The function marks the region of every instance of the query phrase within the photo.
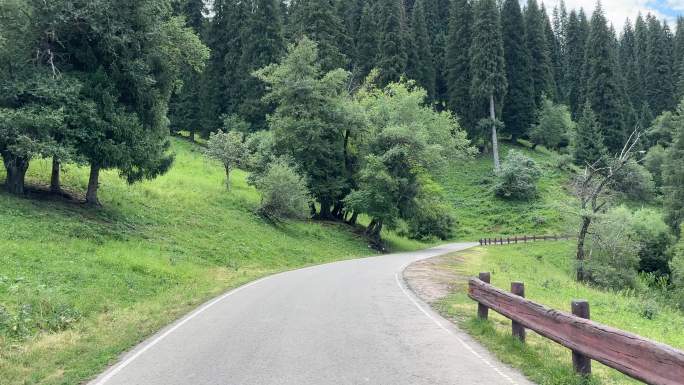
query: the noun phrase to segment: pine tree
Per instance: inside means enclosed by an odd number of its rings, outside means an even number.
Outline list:
[[[635,32],[635,64],[637,72],[638,82],[638,89],[636,89],[633,97],[634,99],[648,102],[646,96],[646,81],[648,57],[648,44],[649,36],[648,25],[640,13],[635,22],[634,28]]]
[[[374,16],[377,11],[377,7],[373,6],[370,2],[366,2],[363,8],[362,15],[359,23],[359,27],[355,41],[357,55],[356,62],[358,77],[361,79],[365,78],[371,70],[376,66],[377,62],[379,46],[379,27]]]
[[[645,82],[646,80],[646,97],[654,115],[658,115],[663,111],[672,109],[674,106],[674,86],[672,72],[672,60],[669,28],[665,23],[664,27],[654,16],[647,17],[648,27],[647,64]]]
[[[582,70],[586,46],[586,37],[588,32],[585,28],[586,24],[582,22],[581,17],[574,9],[570,14],[568,19],[566,41],[566,63],[567,61],[564,84],[566,84],[565,97],[570,107],[573,118],[577,118],[581,115],[583,103],[582,98]]]
[[[550,95],[554,94],[551,54],[549,42],[547,40],[544,17],[538,5],[536,0],[529,0],[525,13],[525,26],[527,45],[531,58],[531,71],[534,83],[535,101],[535,106],[540,106],[543,94]]]
[[[385,85],[391,82],[395,82],[399,80],[405,71],[408,58],[407,59],[405,36],[402,23],[403,5],[400,1],[392,0],[382,0],[379,9],[379,13],[382,21],[380,31],[380,40],[378,64],[379,72],[379,80],[381,84]]]
[[[426,23],[423,4],[423,0],[416,0],[412,11],[411,33],[416,55],[416,60],[408,66],[407,71],[408,76],[413,79],[428,92],[428,98],[434,98],[435,94],[435,70]]]
[[[453,0],[451,8],[447,44],[445,58],[445,73],[448,92],[448,107],[459,116],[462,124],[472,135],[475,128],[475,118],[473,112],[473,104],[470,94],[471,79],[470,62],[470,48],[472,40],[472,9],[469,0]]]
[[[676,29],[673,56],[674,54],[673,65],[673,72],[676,82],[680,77],[682,70],[682,66],[684,63],[684,17],[680,16],[677,20],[677,25]],[[676,99],[680,101],[684,94],[683,89],[677,85],[676,90]]]
[[[498,6],[495,0],[478,0],[474,7],[474,15],[473,38],[471,48],[471,62],[472,80],[471,91],[473,96],[489,101],[490,115],[490,121],[492,132],[492,145],[494,160],[494,168],[497,174],[500,170],[500,164],[498,150],[496,111],[495,100],[501,101],[505,96],[507,85],[503,43]]]
[[[242,53],[240,57],[239,67],[245,77],[241,82],[240,90],[241,102],[238,113],[252,125],[252,130],[266,129],[266,115],[272,109],[261,100],[266,91],[263,82],[252,76],[252,72],[267,65],[277,62],[284,51],[284,43],[280,4],[275,0],[254,0],[253,7],[247,19],[248,20],[242,31]]]
[[[587,101],[584,105],[582,115],[577,126],[574,151],[574,157],[575,163],[581,166],[588,164],[592,164],[598,161],[603,157],[607,155],[607,151],[603,143],[603,139],[598,122],[590,104]]]
[[[623,95],[620,82],[620,76],[617,70],[617,61],[614,38],[610,31],[602,9],[599,5],[592,15],[589,39],[587,46],[585,61],[586,89],[586,96],[602,130],[605,144],[609,151],[616,152],[622,148],[626,138],[623,113],[624,106],[622,99]]]
[[[169,104],[169,116],[171,128],[178,130],[188,130],[190,133],[190,138],[194,140],[196,132],[200,131],[202,124],[202,105],[204,102],[202,92],[202,74],[189,69],[183,72],[182,78],[183,86],[179,93],[173,95]],[[194,30],[196,34],[202,36],[204,28],[204,15],[206,8],[203,0],[188,0],[181,9],[181,13],[186,19],[186,24]]]
[[[562,92],[559,88],[561,83],[557,77],[560,76],[561,66],[561,60],[560,43],[557,39],[544,5],[542,2],[541,11],[544,24],[544,28],[547,44],[549,48],[550,57],[551,87],[551,92],[546,96],[557,102],[561,99]]]
[[[344,53],[352,45],[351,37],[346,34],[346,29],[343,21],[339,16],[333,0],[297,0],[295,10],[290,16],[289,31],[291,40],[299,40],[302,36],[306,36],[317,43],[321,68],[324,72],[339,68],[347,68],[350,60]]]
[[[216,0],[213,9],[214,15],[208,28],[206,35],[207,44],[211,50],[211,56],[201,81],[202,87],[201,94],[202,135],[207,138],[209,133],[220,129],[222,125],[221,116],[226,115],[237,114],[242,99],[241,94],[241,82],[250,76],[242,69],[240,63],[243,45],[241,32],[247,22],[247,9],[244,1],[232,0]]]
[[[673,133],[673,144],[669,149],[663,172],[665,198],[664,203],[667,215],[667,221],[678,234],[684,219],[684,102],[679,105],[674,114],[676,125],[676,132]]]
[[[619,56],[618,54],[620,69],[621,67],[627,93],[630,100],[633,105],[639,106],[642,100],[638,99],[640,84],[636,52],[636,39],[634,31],[628,19],[624,27],[620,40],[619,47]]]
[[[558,100],[566,104],[568,103],[567,94],[566,74],[568,70],[567,44],[568,28],[568,15],[565,2],[561,0],[560,5],[554,8],[553,15],[553,30],[555,38],[558,43],[559,60],[555,70],[556,80],[556,84],[558,91]]]
[[[502,9],[501,20],[504,52],[508,85],[508,92],[503,105],[502,116],[506,132],[510,133],[514,141],[527,132],[534,120],[535,113],[533,80],[530,72],[530,56],[526,46],[525,39],[524,21],[518,0],[505,0]]]

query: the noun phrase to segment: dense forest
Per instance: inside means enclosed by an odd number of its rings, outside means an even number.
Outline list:
[[[51,192],[63,195],[60,179],[61,164],[76,163],[91,167],[85,202],[97,206],[100,171],[113,168],[130,183],[164,174],[174,163],[169,148],[169,135],[183,132],[206,141],[206,154],[224,165],[229,187],[231,170],[237,167],[251,172],[250,180],[264,195],[260,211],[266,218],[297,217],[308,211],[313,218],[357,223],[360,214],[368,218],[366,234],[378,242],[383,228],[407,227],[411,238],[451,237],[455,219],[444,208],[444,193],[434,178],[435,170],[478,152],[492,155],[497,195],[503,199],[533,199],[539,172],[532,160],[514,151],[500,161],[498,141],[523,142],[558,152],[575,174],[574,192],[580,204],[577,214],[580,224],[577,260],[584,262],[584,241],[596,219],[608,209],[613,193],[626,194],[637,200],[653,192],[663,204],[671,233],[678,236],[684,210],[684,168],[681,164],[684,138],[684,40],[684,18],[678,21],[675,31],[651,14],[640,15],[618,32],[608,23],[599,1],[593,11],[547,8],[536,1],[498,0],[214,0],[131,0],[114,2],[103,0],[4,0],[0,7],[0,150],[6,170],[6,189],[12,194],[26,194],[25,174],[33,158],[52,158]],[[666,260],[657,268],[669,270]]]

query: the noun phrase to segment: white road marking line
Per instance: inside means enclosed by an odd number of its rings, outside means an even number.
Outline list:
[[[156,345],[168,336],[188,322],[215,305],[230,296],[270,278],[274,276],[268,276],[239,287],[207,303],[203,306],[191,313],[167,331],[155,338],[148,344],[122,362],[113,367],[99,380],[90,385],[103,385],[122,370],[147,351]]]
[[[406,297],[424,314],[438,326],[442,329],[450,334],[454,337],[469,351],[477,358],[513,385],[519,385],[512,378],[504,373],[498,368],[477,352],[468,344],[450,329],[446,327],[437,319],[420,305],[407,291],[401,283],[399,277],[399,273],[395,273],[395,279],[397,284]],[[399,271],[402,271],[407,267],[405,266]]]

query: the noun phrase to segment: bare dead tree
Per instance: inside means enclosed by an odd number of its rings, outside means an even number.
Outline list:
[[[577,244],[576,259],[577,263],[576,280],[585,281],[584,263],[586,258],[585,242],[591,226],[596,217],[605,210],[612,196],[610,188],[618,175],[635,156],[637,152],[637,146],[642,136],[642,130],[635,129],[625,143],[620,153],[612,157],[602,157],[591,164],[587,164],[583,171],[574,180],[574,192],[579,201],[580,209],[579,213],[580,219],[580,225]]]

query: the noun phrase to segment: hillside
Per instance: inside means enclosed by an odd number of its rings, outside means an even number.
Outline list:
[[[95,374],[121,352],[212,296],[261,276],[292,268],[373,254],[364,239],[342,225],[311,222],[288,222],[276,225],[266,222],[253,213],[259,201],[259,194],[245,182],[245,172],[233,172],[231,193],[226,192],[221,169],[206,160],[196,145],[175,138],[173,145],[177,162],[168,174],[155,180],[128,186],[113,172],[103,173],[101,184],[101,208],[88,209],[79,204],[36,197],[24,199],[0,193],[0,298],[0,376],[2,384],[74,384]],[[87,181],[87,170],[70,164],[62,176],[65,188],[77,197],[84,192]],[[31,166],[28,182],[32,185],[49,180],[50,164],[36,160]],[[423,245],[388,235],[389,245],[395,249],[417,249]],[[0,181],[4,180],[4,171],[0,171]]]
[[[564,211],[564,207],[573,199],[568,192],[569,174],[558,168],[558,155],[543,149],[532,150],[522,146],[513,146],[509,143],[504,143],[500,151],[503,159],[512,148],[534,159],[542,169],[542,176],[538,185],[538,198],[530,201],[514,201],[502,199],[494,195],[493,188],[496,179],[493,173],[491,155],[484,154],[465,162],[460,161],[448,167],[437,179],[443,186],[448,199],[453,205],[455,215],[458,221],[457,239],[474,240],[484,237],[524,235],[564,234],[574,230],[568,220],[569,215]]]
[[[590,303],[592,320],[643,336],[679,348],[684,348],[684,338],[680,327],[684,322],[684,314],[668,304],[657,290],[644,288],[640,290],[606,291],[576,282],[573,278],[574,270],[573,250],[575,246],[572,242],[542,242],[531,244],[477,248],[455,254],[444,268],[461,277],[474,276],[483,271],[490,271],[492,275],[492,285],[506,290],[514,280],[525,282],[525,297],[552,308],[567,311],[573,299],[586,299]],[[438,304],[439,310],[454,320],[492,351],[503,361],[519,368],[531,379],[541,385],[564,385],[588,383],[598,385],[623,385],[639,383],[616,371],[594,362],[592,381],[584,382],[574,375],[568,350],[533,333],[528,333],[527,343],[523,346],[510,336],[510,321],[491,311],[491,322],[480,322],[475,319],[477,306],[467,295],[464,281],[457,290]]]

